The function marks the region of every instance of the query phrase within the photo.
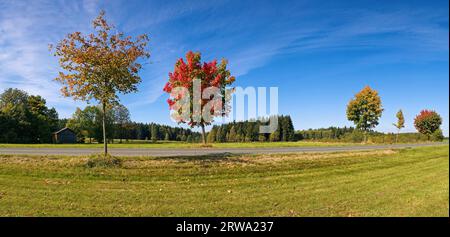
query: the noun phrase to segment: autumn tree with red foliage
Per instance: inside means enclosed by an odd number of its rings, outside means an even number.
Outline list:
[[[417,115],[414,121],[415,128],[421,133],[428,136],[429,138],[431,134],[432,134],[439,129],[442,123],[442,119],[440,115],[434,111],[428,110],[422,110],[419,115]]]
[[[228,61],[223,58],[219,64],[216,59],[209,62],[201,63],[201,53],[189,51],[186,55],[186,60],[181,58],[177,61],[173,72],[169,73],[169,79],[163,90],[171,95],[167,101],[171,110],[178,112],[172,117],[179,123],[186,123],[192,127],[200,126],[202,130],[202,139],[204,144],[206,143],[205,130],[205,126],[210,125],[214,120],[205,118],[205,114],[209,113],[210,117],[225,116],[229,113],[230,109],[229,103],[231,98],[231,94],[232,88],[226,88],[236,80],[227,68]],[[213,100],[209,95],[204,96],[209,87],[218,89],[220,99]],[[199,84],[199,92],[203,95],[198,98],[195,97],[196,87],[195,89],[196,79]],[[189,111],[188,116],[179,116],[186,107],[188,105]],[[186,89],[180,93],[175,92],[176,89],[183,88]],[[188,97],[188,101],[184,100]],[[211,106],[211,102],[215,103]]]

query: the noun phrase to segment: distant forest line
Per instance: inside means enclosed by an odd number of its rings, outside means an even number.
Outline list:
[[[39,96],[29,95],[25,92],[17,89],[9,89],[0,95],[0,143],[52,143],[52,133],[65,127],[69,127],[76,132],[79,143],[92,142],[102,142],[103,138],[101,121],[102,111],[98,106],[87,106],[82,110],[78,108],[70,119],[59,119],[58,114],[54,108],[48,108],[45,99]],[[218,125],[214,125],[207,134],[207,142],[269,142],[298,141],[302,140],[311,141],[338,142],[364,142],[364,132],[352,127],[334,127],[296,131],[290,115],[278,115],[278,127],[276,131],[270,134],[259,134],[259,126],[268,124],[257,120],[242,121]],[[110,109],[106,117],[108,129],[107,137],[110,142],[117,140],[124,143],[128,140],[168,141],[201,142],[201,134],[190,129],[152,123],[145,123],[131,122],[128,109],[121,104]],[[386,134],[369,130],[368,141],[375,143],[410,142],[429,141],[439,141],[443,139],[442,133],[436,133],[429,136],[418,133],[402,133],[398,134],[390,133]]]

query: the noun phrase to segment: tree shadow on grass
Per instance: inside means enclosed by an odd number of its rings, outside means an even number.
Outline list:
[[[167,160],[179,162],[192,162],[205,164],[214,163],[221,163],[225,162],[230,163],[246,163],[249,161],[239,158],[245,153],[239,154],[241,153],[234,153],[225,152],[221,153],[214,153],[203,155],[172,156],[156,157],[152,159],[157,160],[161,160],[159,161]]]

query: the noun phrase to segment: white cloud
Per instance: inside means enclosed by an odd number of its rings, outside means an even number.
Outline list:
[[[48,50],[48,44],[55,43],[70,31],[87,29],[88,23],[84,17],[85,12],[90,14],[95,7],[95,1],[89,1],[89,3],[83,3],[83,7],[73,3],[73,1],[11,1],[4,5],[0,10],[0,90],[10,87],[18,88],[26,91],[31,94],[38,94],[44,97],[51,106],[76,108],[74,106],[79,106],[83,103],[75,103],[69,98],[62,98],[59,92],[60,85],[52,79],[56,76],[58,70],[57,61]],[[71,113],[60,113],[61,116],[68,117]]]
[[[98,12],[99,1],[97,0],[83,0],[83,7],[85,11],[91,15],[96,15]]]

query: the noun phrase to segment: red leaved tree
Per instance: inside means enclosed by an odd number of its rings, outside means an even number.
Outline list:
[[[192,127],[200,126],[202,130],[202,141],[206,145],[205,127],[213,122],[213,118],[219,116],[226,116],[230,111],[230,103],[232,89],[226,87],[230,85],[235,81],[235,77],[231,76],[230,72],[227,68],[227,60],[223,59],[218,65],[217,60],[201,63],[201,53],[189,51],[186,55],[186,61],[182,57],[177,61],[173,72],[169,73],[169,80],[164,87],[164,91],[170,94],[170,98],[167,101],[171,110],[175,112],[172,116],[178,123],[186,123]]]
[[[419,115],[417,115],[414,121],[414,124],[417,130],[421,133],[428,136],[430,139],[430,135],[434,133],[435,131],[439,129],[442,123],[442,119],[440,115],[434,111],[428,110],[422,110]]]

